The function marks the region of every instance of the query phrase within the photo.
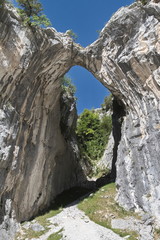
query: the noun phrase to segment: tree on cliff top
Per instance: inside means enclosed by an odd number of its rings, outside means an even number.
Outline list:
[[[0,6],[3,6],[4,4],[4,0],[0,0]]]
[[[6,0],[0,0],[0,7],[4,8],[6,2],[7,3],[9,2]]]
[[[47,26],[51,25],[51,24],[48,18],[43,13],[43,8],[41,3],[37,0],[17,0],[18,3],[20,8],[19,7],[19,12],[21,16],[22,17],[25,24],[28,24],[32,26]]]
[[[23,21],[25,25],[36,26],[47,26],[51,25],[51,23],[47,17],[43,13],[43,9],[42,4],[38,1],[40,0],[16,0],[19,6],[18,10],[20,15],[21,16]],[[4,7],[6,3],[10,3],[11,5],[11,1],[5,0],[0,0],[0,7],[4,8]]]

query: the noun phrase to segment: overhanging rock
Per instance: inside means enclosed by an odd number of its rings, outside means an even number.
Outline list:
[[[137,6],[136,3],[126,8],[122,8],[114,15],[101,32],[98,40],[86,48],[74,43],[68,35],[56,32],[53,28],[42,30],[28,29],[22,25],[21,21],[14,9],[8,9],[0,12],[0,29],[1,33],[0,40],[0,122],[0,141],[1,145],[0,152],[0,170],[1,222],[4,222],[4,216],[15,217],[19,221],[27,220],[35,215],[49,204],[58,193],[67,188],[77,184],[80,173],[77,160],[76,144],[73,140],[67,142],[60,129],[61,112],[60,108],[61,94],[60,78],[74,65],[81,65],[87,69],[122,102],[126,113],[123,120],[121,141],[118,147],[117,165],[117,181],[118,192],[117,199],[120,204],[128,209],[142,209],[149,212],[158,219],[160,218],[160,189],[159,185],[160,181],[160,126],[159,122],[160,116],[160,19],[160,4],[151,2],[145,6]],[[9,201],[11,207],[9,211],[7,205]]]

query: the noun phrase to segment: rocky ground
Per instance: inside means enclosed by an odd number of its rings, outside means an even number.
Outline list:
[[[43,240],[47,240],[50,235],[57,232],[61,235],[63,240],[94,240],[119,240],[123,239],[112,231],[95,223],[88,218],[82,211],[77,208],[77,207],[78,206],[73,204],[63,209],[63,211],[57,215],[51,218],[49,218],[50,223],[51,223],[49,227],[50,229],[43,235],[38,238],[32,238],[32,240],[37,240],[35,239]],[[26,224],[27,225],[23,227],[29,228],[28,227],[39,231],[42,230],[42,226],[34,222],[34,223],[30,225]]]
[[[43,234],[37,238],[33,237],[26,237],[24,234],[26,229],[32,229],[32,231],[39,232],[46,229],[35,220],[28,222],[24,224],[21,230],[21,235],[16,239],[23,240],[30,240],[28,239],[35,240],[60,240],[58,239],[67,240],[109,240],[118,240],[125,239],[132,240],[136,239],[143,240],[154,240],[153,234],[153,230],[151,224],[152,222],[147,215],[144,215],[140,221],[134,217],[128,217],[124,219],[112,219],[111,222],[112,228],[117,229],[126,229],[132,231],[137,231],[140,237],[134,238],[130,235],[124,237],[120,237],[119,235],[115,233],[111,230],[101,226],[97,224],[92,221],[85,215],[83,211],[79,210],[77,206],[77,202],[73,202],[73,203],[64,208],[60,213],[55,216],[51,217],[47,219],[49,221],[48,230]]]
[[[97,224],[90,220],[82,211],[78,209],[76,205],[71,205],[64,209],[61,213],[54,217],[49,219],[52,225],[51,226],[51,230],[39,238],[41,240],[46,240],[50,233],[51,233],[55,231],[55,224],[57,227],[56,231],[60,231],[62,228],[62,239],[65,240],[76,240],[74,239],[81,240],[112,240],[118,240],[123,239],[120,237],[112,231]]]

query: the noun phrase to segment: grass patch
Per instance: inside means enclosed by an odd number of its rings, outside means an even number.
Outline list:
[[[154,232],[154,238],[155,240],[159,240],[160,238],[160,229],[156,229],[155,227]]]
[[[111,183],[99,189],[96,193],[92,194],[91,194],[89,198],[85,199],[78,204],[79,209],[80,209],[86,213],[90,218],[90,219],[98,224],[108,228],[112,230],[116,233],[118,234],[122,237],[129,235],[130,235],[129,240],[136,240],[138,236],[138,233],[133,231],[116,229],[112,229],[111,224],[111,219],[114,218],[123,218],[123,219],[130,216],[139,217],[134,212],[130,212],[125,210],[117,204],[115,200],[116,190],[115,183]]]
[[[63,231],[61,230],[56,233],[51,234],[47,239],[48,240],[60,240],[62,238],[62,234],[59,234]]]
[[[22,226],[23,234],[18,233],[16,237],[15,236],[15,240],[23,240],[28,239],[28,240],[33,238],[37,238],[46,233],[49,229],[50,222],[49,222],[48,218],[50,218],[56,215],[61,212],[61,209],[54,209],[56,210],[51,210],[47,213],[43,215],[39,216],[34,219],[38,223],[44,227],[44,230],[42,231],[38,231],[40,232],[35,231],[30,228],[29,229],[25,229],[23,226],[24,226],[26,222],[22,223],[22,225],[20,226]],[[61,238],[54,238],[52,239],[58,240]]]
[[[23,231],[24,233],[22,236],[21,234],[17,234],[16,238],[14,239],[19,240],[17,239],[23,240],[28,239],[37,238],[44,234],[45,232],[46,234],[46,230],[38,232],[36,232],[31,229],[24,229],[23,227]]]
[[[36,222],[37,222],[45,228],[49,229],[48,228],[48,225],[50,225],[50,223],[47,219],[52,217],[56,215],[62,211],[62,208],[58,208],[60,209],[51,210],[47,213],[43,215],[39,216],[35,218]]]

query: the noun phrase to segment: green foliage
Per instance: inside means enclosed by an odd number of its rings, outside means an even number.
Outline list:
[[[83,113],[80,116],[78,120],[77,130],[77,134],[82,143],[84,141],[88,141],[92,139],[93,139],[93,137],[97,128],[98,128],[100,124],[100,120],[99,119],[98,114],[94,113],[94,112],[87,109],[85,109]]]
[[[63,91],[68,93],[72,95],[73,96],[75,94],[76,90],[76,88],[72,82],[71,78],[66,76],[65,76],[61,78],[61,83]]]
[[[37,26],[47,26],[51,25],[51,23],[47,17],[43,14],[43,10],[42,5],[39,1],[40,0],[16,0],[19,6],[18,11],[23,21],[24,25]],[[11,1],[5,0],[0,0],[0,7],[4,8],[5,4],[11,4]]]
[[[4,8],[5,4],[9,4],[12,5],[12,3],[8,0],[0,0],[0,8]]]
[[[105,97],[104,101],[101,105],[102,109],[106,110],[104,111],[109,111],[107,110],[112,109],[112,94],[110,94],[110,95]]]
[[[49,223],[48,218],[50,218],[60,213],[62,209],[61,208],[57,206],[58,207],[53,207],[55,208],[42,215],[35,218],[36,221],[46,229],[48,229],[49,224],[50,226],[50,221]]]
[[[4,0],[0,0],[0,9],[2,6],[3,8],[6,1]]]
[[[43,13],[43,9],[41,3],[37,0],[17,0],[18,4],[20,8],[18,9],[19,13],[22,18],[25,25],[36,26],[47,26],[51,25],[51,24],[48,18]]]
[[[97,160],[99,160],[102,156],[107,143],[111,131],[112,125],[111,117],[109,116],[104,116],[100,121],[99,115],[92,110],[85,109],[83,113],[80,116],[77,122],[77,129],[76,131],[79,144],[79,145],[83,159],[87,160],[90,162]]]
[[[68,30],[67,33],[73,40],[74,41],[76,41],[78,37],[76,33],[75,34],[72,30]]]
[[[138,2],[142,4],[142,5],[146,5],[148,1],[149,0],[141,0],[137,1],[137,0],[135,1]]]
[[[141,2],[144,6],[145,5],[147,4],[147,0],[141,0]]]
[[[58,240],[62,239],[62,234],[59,234],[63,231],[61,229],[60,231],[52,234],[46,239],[49,240]]]
[[[112,126],[112,121],[111,116],[107,116],[107,115],[102,118],[101,126],[103,130],[108,132],[109,134],[111,132]]]
[[[23,239],[22,240],[28,239],[37,238],[46,233],[48,229],[43,231],[38,231],[38,232],[33,230],[29,228],[30,229],[26,229],[22,227],[23,232],[23,236],[22,238],[21,233],[17,233],[15,237],[15,240]]]
[[[154,231],[154,238],[155,240],[159,240],[160,238],[160,229],[155,228]]]

